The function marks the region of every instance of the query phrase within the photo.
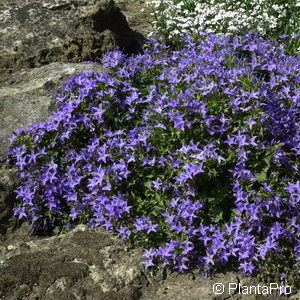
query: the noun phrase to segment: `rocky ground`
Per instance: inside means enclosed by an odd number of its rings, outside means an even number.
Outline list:
[[[73,0],[40,1],[36,0],[2,0],[0,8],[0,140],[0,249],[0,299],[10,300],[25,299],[73,300],[78,299],[139,299],[146,300],[239,299],[286,299],[287,297],[278,297],[274,294],[267,297],[251,295],[229,294],[227,289],[224,294],[218,296],[213,293],[213,283],[220,282],[227,288],[228,284],[257,285],[256,279],[244,278],[232,272],[221,273],[212,278],[204,279],[196,274],[184,274],[172,273],[164,277],[152,275],[144,270],[140,262],[141,249],[131,249],[114,235],[99,228],[91,230],[81,225],[69,233],[58,236],[33,236],[28,233],[28,224],[24,223],[20,224],[13,218],[11,210],[16,200],[12,191],[18,185],[19,179],[15,168],[4,163],[7,154],[8,138],[16,129],[47,118],[54,109],[55,92],[67,78],[86,69],[98,71],[104,70],[102,66],[94,61],[109,49],[121,48],[130,53],[138,52],[147,35],[153,28],[145,21],[149,13],[143,1]],[[293,298],[300,299],[299,293]],[[87,59],[90,63],[81,63]]]
[[[3,235],[0,240],[0,299],[43,299],[47,300],[84,299],[110,299],[170,300],[247,299],[288,299],[288,297],[272,294],[268,296],[258,295],[243,295],[235,291],[228,292],[228,286],[255,286],[259,284],[254,278],[244,278],[232,272],[220,273],[213,277],[205,279],[199,276],[196,272],[188,274],[180,274],[175,272],[164,277],[157,275],[153,276],[150,272],[144,270],[140,262],[141,249],[132,249],[114,235],[99,228],[92,230],[83,225],[79,225],[69,233],[57,236],[47,237],[29,236],[28,231],[28,226],[24,222],[20,227],[9,234]],[[217,283],[222,284],[225,288],[224,294],[217,296],[213,291],[213,286]],[[298,294],[289,299],[299,299],[299,294]]]

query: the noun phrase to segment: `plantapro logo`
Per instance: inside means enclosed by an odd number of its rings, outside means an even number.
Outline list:
[[[277,284],[278,283],[271,283],[267,285],[263,285],[259,284],[255,285],[243,285],[240,283],[230,283],[226,284],[222,283],[215,283],[213,286],[213,293],[216,295],[221,295],[225,293],[227,293],[230,295],[236,294],[247,295],[273,295],[277,294],[284,295],[288,295],[292,294],[292,290],[290,286],[286,285],[285,286]]]

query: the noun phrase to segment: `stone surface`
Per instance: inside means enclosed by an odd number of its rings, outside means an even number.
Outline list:
[[[31,123],[44,119],[49,115],[58,83],[67,75],[71,75],[86,68],[102,69],[98,64],[88,65],[74,64],[85,59],[96,60],[105,51],[115,48],[123,48],[129,52],[133,52],[140,48],[141,44],[151,29],[146,19],[148,13],[147,8],[143,2],[134,2],[130,0],[116,0],[122,11],[113,1],[103,0],[82,0],[72,1],[58,0],[54,2],[49,0],[41,2],[36,0],[25,1],[15,0],[2,0],[0,8],[0,140],[0,162],[7,153],[8,138],[17,127],[25,127]],[[48,67],[42,66],[53,62],[57,63]]]
[[[115,0],[115,2],[125,16],[130,28],[137,32],[141,33],[145,38],[152,32],[156,31],[151,24],[150,19],[150,14],[152,10],[150,6],[146,4],[152,0]]]
[[[21,242],[0,247],[0,299],[54,299],[58,300],[75,299],[138,299],[141,287],[146,284],[147,279],[140,264],[140,250],[129,250],[115,237],[101,229],[89,230],[81,224],[68,234],[26,242]]]
[[[76,63],[85,60],[95,60],[106,51],[111,49],[120,48],[128,52],[134,52],[138,50],[144,40],[143,34],[147,35],[148,22],[145,27],[145,12],[141,11],[143,7],[142,3],[134,3],[130,0],[119,2],[126,13],[126,17],[113,1],[103,0],[74,0],[70,1],[60,0],[55,1],[19,0],[2,0],[0,8],[0,147],[0,166],[7,154],[8,139],[17,128],[23,128],[34,122],[45,120],[51,113],[54,108],[55,93],[64,80],[76,73],[86,70],[103,71],[103,67],[96,63]],[[0,170],[0,234],[11,230],[15,225],[11,212],[15,199],[12,191],[18,183],[18,177],[13,175],[16,171],[6,166]],[[143,27],[142,34],[137,31]],[[129,27],[133,26],[134,30]]]
[[[0,73],[26,68],[38,67],[53,62],[80,62],[86,60],[96,61],[106,50],[118,48],[123,49],[127,52],[132,53],[139,51],[143,38],[141,34],[130,29],[125,17],[113,0],[45,0],[41,1],[35,0],[26,1],[22,0],[2,0],[0,8]]]
[[[0,169],[0,234],[4,234],[7,232],[7,228],[14,224],[12,217],[12,209],[15,202],[15,198],[12,191],[17,185],[19,181],[16,170],[3,165]]]
[[[164,279],[158,275],[154,276],[140,264],[142,252],[141,248],[132,249],[125,243],[112,234],[100,228],[90,229],[83,225],[78,225],[75,229],[66,234],[44,238],[33,236],[29,240],[25,233],[27,226],[21,226],[22,231],[19,235],[15,233],[1,240],[0,249],[0,299],[38,299],[53,300],[78,299],[137,300],[220,300],[231,299],[282,300],[288,298],[284,296],[278,296],[274,294],[266,296],[258,295],[243,295],[233,291],[228,292],[228,284],[240,284],[251,286],[259,284],[254,279],[243,278],[232,272],[221,273],[211,278],[201,278],[197,272],[188,274],[168,273]],[[213,288],[215,283],[223,284],[225,288],[223,295],[214,295]]]

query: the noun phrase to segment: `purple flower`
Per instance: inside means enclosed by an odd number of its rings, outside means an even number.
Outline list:
[[[243,272],[248,273],[260,270],[268,254],[286,254],[286,264],[293,268],[300,259],[299,241],[300,233],[299,217],[300,183],[299,179],[300,127],[299,118],[300,96],[300,57],[285,55],[284,45],[276,45],[253,34],[234,37],[200,33],[196,39],[185,35],[181,49],[175,50],[151,38],[141,54],[128,56],[118,49],[103,55],[102,64],[111,70],[104,73],[84,72],[68,80],[57,96],[57,109],[47,121],[31,124],[28,128],[16,130],[11,139],[8,162],[13,163],[19,171],[20,183],[15,192],[17,203],[13,215],[29,222],[32,230],[52,226],[72,226],[77,223],[80,215],[90,227],[102,226],[119,234],[121,238],[140,239],[145,244],[144,263],[146,267],[159,265],[179,271],[199,267],[207,274],[214,269],[229,262]]]
[[[89,182],[87,186],[87,187],[92,190],[93,189],[96,187],[101,187],[102,185],[105,174],[105,169],[103,169],[100,167],[98,167],[94,173],[92,178],[87,181]]]
[[[146,230],[148,235],[150,232],[155,232],[158,230],[156,229],[158,225],[157,224],[153,224],[149,219],[150,218],[144,217],[139,217],[141,218],[136,218],[136,220],[134,224],[133,224],[135,227],[137,231]]]
[[[116,228],[117,232],[121,235],[122,239],[126,239],[127,238],[131,235],[131,231],[126,227],[122,225],[120,227]]]
[[[27,216],[27,215],[25,211],[25,207],[16,207],[16,209],[15,207],[13,211],[14,211],[13,215],[18,217],[18,219],[26,218]]]
[[[186,265],[186,264],[189,260],[185,257],[179,256],[177,257],[176,258],[176,265],[179,272],[183,272],[181,271],[189,269]]]
[[[251,274],[255,269],[255,268],[251,262],[246,262],[246,261],[240,264],[240,268],[239,269],[245,273],[249,273]]]
[[[149,250],[145,249],[144,248],[144,252],[142,256],[146,259],[142,264],[144,264],[146,268],[149,268],[150,266],[154,266],[153,260],[155,256],[156,252],[154,248],[150,248]]]

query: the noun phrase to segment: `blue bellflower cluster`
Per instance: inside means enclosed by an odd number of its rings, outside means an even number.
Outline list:
[[[106,54],[101,62],[111,71],[101,73],[87,72],[77,75],[67,82],[57,97],[58,108],[48,120],[16,131],[11,140],[10,159],[18,167],[22,181],[16,192],[19,203],[14,209],[15,216],[30,222],[32,231],[43,230],[52,226],[69,227],[79,223],[85,223],[92,227],[100,226],[118,233],[122,238],[143,241],[145,267],[158,266],[182,271],[199,267],[206,275],[219,266],[233,265],[241,272],[251,274],[262,269],[269,257],[288,259],[291,267],[300,268],[300,173],[299,169],[300,143],[300,57],[286,55],[282,46],[263,39],[253,33],[234,37],[202,33],[195,37],[185,36],[183,49],[171,50],[156,39],[151,39],[141,54],[129,57],[117,50]]]

